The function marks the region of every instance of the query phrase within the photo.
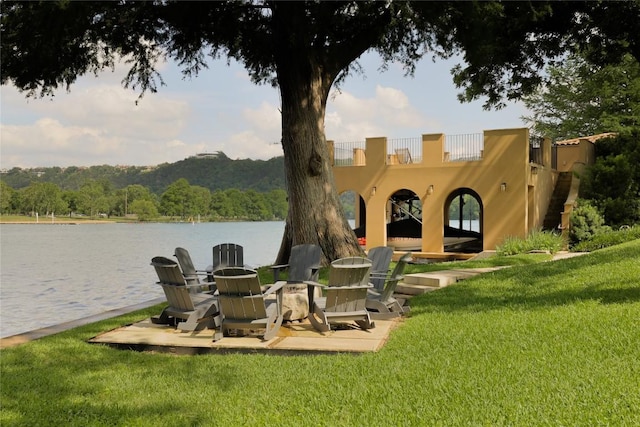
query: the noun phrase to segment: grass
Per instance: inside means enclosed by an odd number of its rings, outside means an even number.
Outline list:
[[[85,343],[91,336],[157,313],[158,307],[99,322],[0,352],[0,422],[1,426],[46,425],[96,426],[207,425],[213,426],[388,425],[419,426],[517,425],[628,426],[640,424],[640,239],[570,259],[521,265],[485,274],[411,300],[412,312],[378,353],[359,355],[278,356],[272,355],[217,355],[183,356],[123,351]]]

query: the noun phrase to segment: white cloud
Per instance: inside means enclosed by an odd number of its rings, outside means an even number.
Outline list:
[[[35,121],[22,120],[20,124],[2,124],[0,130],[2,138],[1,163],[3,168],[15,167],[88,165],[103,164],[129,164],[144,165],[176,160],[185,157],[185,143],[180,147],[171,148],[169,141],[178,139],[188,120],[190,109],[187,103],[156,94],[148,94],[136,104],[137,94],[115,85],[98,84],[66,94],[58,95],[52,100],[26,100],[13,88],[3,88],[3,111],[12,108],[29,110]]]
[[[429,119],[415,107],[411,103],[408,96],[400,90],[394,88],[377,85],[375,89],[375,96],[371,98],[358,98],[348,91],[334,92],[330,97],[325,123],[327,138],[339,141],[361,141],[368,137],[386,136],[392,138],[418,136],[426,130],[438,125]]]

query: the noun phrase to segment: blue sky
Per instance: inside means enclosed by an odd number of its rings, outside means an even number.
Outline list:
[[[147,94],[136,104],[137,92],[121,88],[126,68],[118,66],[115,71],[81,77],[68,93],[61,89],[54,98],[27,99],[12,86],[0,87],[0,167],[4,169],[14,167],[87,166],[104,164],[141,166],[178,161],[201,152],[222,151],[231,158],[266,159],[281,155],[280,134],[279,95],[276,88],[253,85],[241,65],[220,60],[210,63],[210,68],[191,80],[183,80],[177,68],[171,63],[164,64],[160,71],[166,84],[155,94]],[[393,63],[386,72],[379,72],[380,60],[376,54],[365,54],[360,61],[366,74],[350,76],[329,99],[325,124],[327,138],[337,141],[359,141],[369,137],[405,138],[440,132],[447,134],[477,133],[487,129],[524,127],[521,117],[528,113],[522,104],[509,104],[504,110],[487,112],[482,109],[482,100],[466,104],[459,104],[449,70],[456,60],[432,62],[429,58],[420,62],[413,77],[405,77],[402,69]]]

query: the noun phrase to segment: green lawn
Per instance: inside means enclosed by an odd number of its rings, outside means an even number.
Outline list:
[[[411,314],[378,353],[361,355],[276,356],[272,355],[219,355],[181,356],[123,351],[86,343],[87,339],[99,333],[158,313],[157,307],[72,330],[0,352],[0,426],[78,425],[165,426],[205,425],[220,426],[362,426],[432,426],[542,426],[640,425],[640,239],[575,258],[517,266],[482,275],[413,299]]]

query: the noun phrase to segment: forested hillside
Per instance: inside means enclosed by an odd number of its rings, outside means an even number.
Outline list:
[[[113,166],[105,165],[85,167],[76,166],[64,168],[57,167],[28,169],[14,168],[4,172],[0,177],[5,183],[16,190],[26,187],[35,182],[46,182],[53,183],[64,190],[77,190],[88,180],[107,181],[115,188],[123,188],[129,185],[138,184],[148,188],[154,193],[159,194],[165,191],[170,184],[184,177],[190,184],[200,186],[213,191],[234,188],[241,190],[254,190],[258,192],[266,192],[276,189],[285,189],[284,166],[283,157],[277,157],[266,161],[246,159],[232,160],[220,151],[216,157],[197,158],[193,157],[174,163],[155,166]]]

